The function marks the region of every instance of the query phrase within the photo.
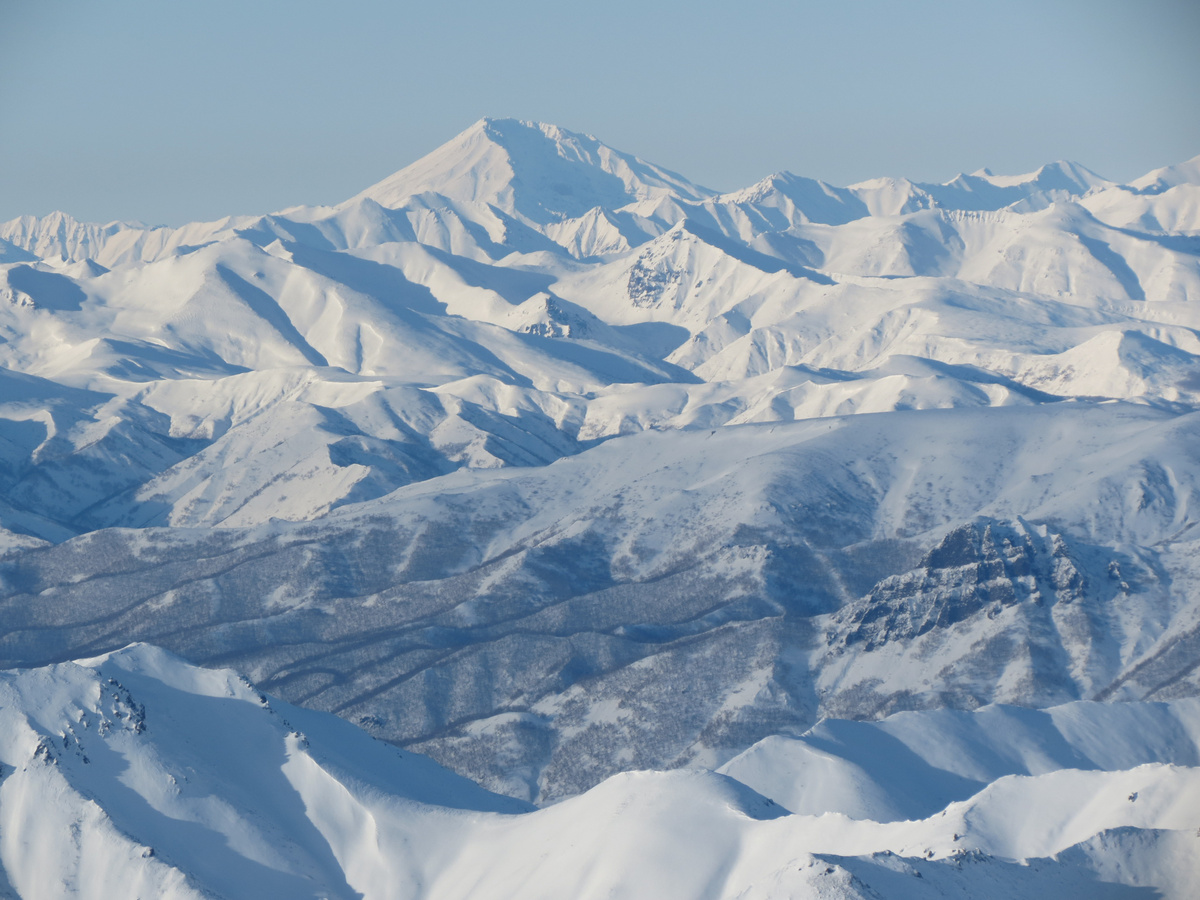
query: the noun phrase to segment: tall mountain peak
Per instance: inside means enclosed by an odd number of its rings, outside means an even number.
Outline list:
[[[409,198],[426,193],[436,193],[456,202],[485,203],[513,216],[540,225],[581,216],[597,206],[613,210],[637,201],[667,198],[698,201],[714,193],[694,184],[682,176],[611,147],[589,135],[572,132],[552,124],[506,118],[483,118],[430,154],[367,189],[354,200],[367,197],[390,209],[403,206]]]

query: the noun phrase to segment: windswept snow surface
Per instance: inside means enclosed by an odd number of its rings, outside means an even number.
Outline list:
[[[0,887],[22,898],[149,896],[164,898],[563,898],[699,898],[1011,896],[1188,897],[1200,870],[1200,769],[1196,769],[1200,716],[1196,700],[1162,704],[1073,704],[1040,714],[991,707],[973,714],[908,713],[873,725],[828,721],[801,740],[816,742],[856,726],[903,740],[920,752],[891,756],[881,787],[931,797],[966,767],[977,773],[1002,758],[1036,760],[1037,774],[1000,777],[906,822],[850,817],[873,790],[843,778],[819,810],[794,814],[735,779],[707,771],[620,774],[574,799],[542,810],[482,790],[421,756],[396,750],[331,715],[302,710],[262,694],[234,671],[199,669],[146,644],[99,657],[0,675]],[[996,717],[1023,717],[1021,733],[962,758],[937,749],[938,738],[997,731]],[[1073,738],[1079,750],[1101,729],[1109,734],[1109,764],[1073,768],[1053,753]],[[842,748],[859,760],[884,748],[871,738]],[[829,767],[855,767],[833,749],[824,755]],[[1145,724],[1157,723],[1157,749],[1147,750]]]
[[[886,177],[842,188],[782,172],[740,191],[719,195],[667,170],[553,125],[489,119],[345,203],[168,228],[78,222],[62,213],[0,225],[0,666],[43,666],[149,641],[198,664],[233,666],[288,702],[339,714],[376,737],[425,754],[496,792],[539,804],[579,797],[612,776],[641,769],[740,767],[754,787],[806,816],[847,792],[836,813],[890,825],[981,794],[1050,774],[1018,747],[998,762],[977,749],[1006,739],[1022,713],[1086,703],[1172,704],[1200,695],[1200,574],[1196,503],[1200,455],[1200,167],[1194,159],[1120,186],[1068,161],[1011,177],[981,171],[937,185]],[[1045,756],[1065,771],[1195,764],[1166,757],[1169,713],[1145,713],[1146,754],[1111,758],[1052,718],[1065,747]],[[873,719],[940,711],[936,726],[977,765],[956,769]],[[868,756],[900,741],[932,793],[904,794]],[[1118,819],[1078,860],[1117,846],[1183,854],[1175,838],[1129,834]],[[955,716],[984,707],[977,734],[953,737]],[[883,871],[878,861],[829,863],[846,876]],[[819,787],[800,776],[814,767],[830,775]]]

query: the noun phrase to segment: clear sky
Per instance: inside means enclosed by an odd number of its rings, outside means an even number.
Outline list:
[[[1066,157],[1121,182],[1200,153],[1200,4],[1193,0],[740,0],[608,0],[592,3],[540,0],[340,0],[202,0],[0,0],[0,219],[61,209],[85,220],[133,219],[167,224],[343,200],[443,143],[484,115],[538,119],[587,133],[716,189],[735,189],[783,169],[842,185],[884,174],[939,181],[986,166],[998,173],[1017,173]]]

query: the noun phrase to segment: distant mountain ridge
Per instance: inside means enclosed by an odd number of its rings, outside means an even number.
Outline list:
[[[113,222],[105,225],[80,223],[60,211],[41,218],[27,216],[0,224],[0,238],[45,258],[148,261],[182,246],[192,246],[235,233],[282,229],[282,236],[304,241],[306,232],[327,238],[368,200],[390,211],[408,211],[407,220],[441,214],[462,218],[461,204],[473,208],[468,217],[476,225],[481,216],[491,237],[506,217],[541,232],[552,231],[554,242],[584,256],[630,248],[683,219],[698,216],[718,222],[723,232],[730,217],[750,214],[770,232],[808,223],[839,225],[868,216],[899,216],[925,209],[995,211],[1017,204],[1041,208],[1050,203],[1114,190],[1155,195],[1180,184],[1200,185],[1200,172],[1196,160],[1158,170],[1127,187],[1115,185],[1075,162],[1059,161],[1022,176],[995,176],[987,170],[958,176],[943,184],[916,183],[902,178],[877,178],[842,189],[783,171],[745,189],[720,196],[675,173],[616,150],[593,138],[544,123],[484,118],[435,151],[334,208],[295,208],[263,217],[245,216],[189,225],[178,229]],[[580,228],[603,231],[603,238],[580,239]],[[332,241],[346,247],[355,243],[344,235]],[[486,220],[489,209],[504,218]]]

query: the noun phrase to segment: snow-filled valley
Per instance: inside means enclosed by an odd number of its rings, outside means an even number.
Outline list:
[[[0,897],[134,896],[603,897],[1189,896],[1200,854],[1200,533],[1194,508],[1200,476],[1200,157],[1121,186],[1066,161],[1018,177],[979,172],[934,185],[886,177],[842,188],[783,172],[728,195],[556,126],[486,118],[431,154],[341,204],[168,228],[79,222],[61,213],[0,223],[0,666],[7,668],[0,707]]]

